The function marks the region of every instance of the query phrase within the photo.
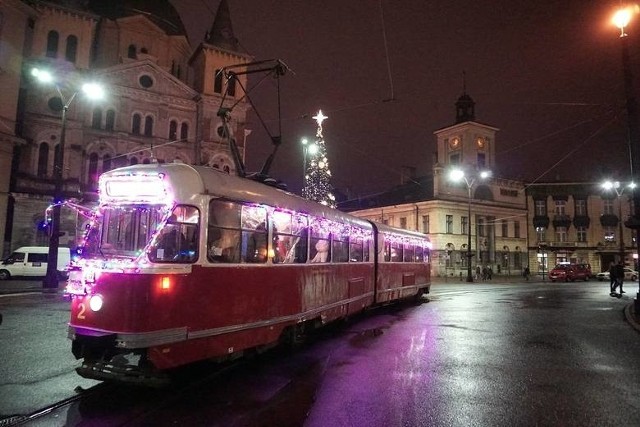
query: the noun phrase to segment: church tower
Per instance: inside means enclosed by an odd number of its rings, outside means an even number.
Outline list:
[[[193,88],[202,95],[199,101],[199,126],[198,131],[199,155],[204,156],[196,161],[232,173],[235,169],[234,162],[228,150],[228,138],[232,138],[238,147],[240,153],[244,153],[245,139],[245,120],[249,105],[247,101],[242,100],[244,93],[241,87],[247,88],[247,74],[241,74],[229,80],[224,68],[248,63],[253,59],[250,55],[239,52],[239,43],[234,34],[227,0],[220,1],[212,27],[192,55],[189,63],[193,71]],[[229,135],[225,134],[223,123],[219,113],[223,107],[229,109]],[[235,67],[231,70],[239,73],[245,70],[241,67]]]

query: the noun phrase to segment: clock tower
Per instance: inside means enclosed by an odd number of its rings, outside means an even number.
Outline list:
[[[437,146],[436,161],[434,167],[434,193],[438,194],[441,189],[442,179],[446,179],[445,173],[452,168],[457,167],[476,172],[495,169],[495,134],[500,129],[475,121],[475,101],[464,91],[455,104],[456,110],[456,119],[454,124],[438,130],[434,132],[437,139]]]

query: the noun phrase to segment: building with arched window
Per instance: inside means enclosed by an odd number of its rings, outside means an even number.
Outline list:
[[[242,52],[233,33],[227,1],[220,2],[210,30],[203,39],[191,44],[178,13],[168,0],[141,2],[133,0],[54,0],[21,2],[16,0],[0,4],[0,12],[9,9],[21,16],[11,22],[11,30],[0,33],[3,43],[9,42],[15,52],[29,52],[29,57],[20,57],[26,70],[35,67],[47,69],[56,75],[61,97],[55,87],[41,85],[27,73],[17,76],[10,111],[3,111],[2,117],[16,117],[16,123],[3,128],[19,130],[10,145],[16,152],[4,154],[0,161],[8,170],[13,163],[12,186],[0,194],[0,220],[9,224],[4,252],[21,245],[35,244],[54,191],[54,165],[60,153],[61,113],[64,104],[68,102],[63,162],[63,190],[66,198],[90,205],[95,201],[97,180],[101,173],[115,167],[136,163],[181,161],[193,164],[219,165],[233,174],[235,170],[227,140],[215,131],[222,121],[217,113],[220,107],[231,108],[230,133],[243,134],[249,104],[222,82],[218,92],[214,88],[214,71],[250,62],[252,57]],[[79,237],[77,214],[69,209],[62,209],[60,245],[74,246]],[[82,96],[77,83],[89,75],[104,84],[108,96],[100,102],[90,101]],[[238,140],[239,152],[244,153],[243,140]],[[23,110],[18,116],[17,103],[22,102]],[[11,195],[2,207],[3,194]],[[238,77],[246,88],[246,75]]]

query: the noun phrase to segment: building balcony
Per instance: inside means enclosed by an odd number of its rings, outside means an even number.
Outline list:
[[[570,227],[571,223],[571,218],[567,215],[555,215],[552,222],[554,227],[564,227],[566,228]]]
[[[549,217],[547,216],[541,216],[537,215],[533,217],[533,224],[534,228],[548,228],[550,221]]]
[[[600,222],[602,226],[607,227],[614,227],[618,225],[619,220],[617,216],[612,214],[605,214],[600,216]]]
[[[576,228],[581,227],[589,228],[590,224],[590,219],[588,216],[584,215],[576,215],[573,220],[573,224]]]

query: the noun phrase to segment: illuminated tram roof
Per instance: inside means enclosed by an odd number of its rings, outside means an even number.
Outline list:
[[[178,199],[181,203],[196,203],[195,198],[199,195],[210,195],[231,200],[268,205],[278,208],[292,210],[347,223],[356,224],[366,228],[372,228],[370,222],[308,200],[289,192],[248,179],[234,176],[210,167],[202,166],[193,166],[182,163],[161,163],[157,164],[141,164],[115,169],[100,175],[100,204],[119,203],[151,203],[168,204]]]

